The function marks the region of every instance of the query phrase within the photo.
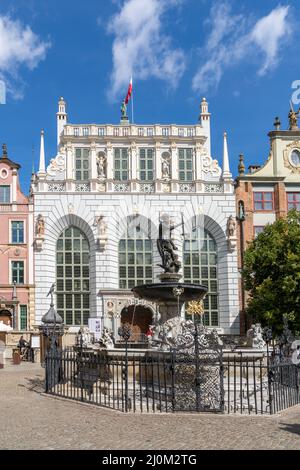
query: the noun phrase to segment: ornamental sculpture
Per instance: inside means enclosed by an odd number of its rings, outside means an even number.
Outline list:
[[[291,107],[290,111],[288,115],[289,121],[289,130],[297,130],[298,128],[298,123],[297,121],[300,110],[300,108],[296,113],[294,110],[291,105]]]
[[[258,324],[253,324],[249,330],[247,332],[247,346],[250,347],[259,349],[263,349],[266,345],[266,344],[263,338],[263,331],[261,325],[262,324],[256,323]]]
[[[157,244],[158,250],[162,260],[162,263],[158,265],[163,268],[165,273],[178,273],[181,267],[181,263],[178,258],[178,256],[175,252],[177,248],[174,243],[171,239],[171,234],[174,229],[180,225],[182,225],[182,222],[176,226],[170,223],[169,217],[165,213],[161,219],[159,223],[159,237],[157,240]]]
[[[36,250],[39,251],[41,250],[43,245],[45,232],[45,226],[44,217],[40,214],[39,214],[36,221],[35,229],[35,233],[36,237],[35,238],[34,245]]]
[[[162,154],[162,179],[166,181],[170,180],[171,176],[170,165],[170,154],[166,152]]]
[[[97,216],[99,217],[95,217],[93,226],[97,227],[97,243],[100,250],[104,250],[107,242],[108,237],[107,236],[107,225],[104,219],[104,216]]]
[[[228,220],[227,223],[228,238],[229,237],[236,237],[236,228],[237,226],[235,218],[231,215]]]
[[[97,167],[98,177],[101,179],[105,179],[106,177],[106,168],[107,160],[105,154],[102,152],[100,152],[97,157]]]
[[[236,218],[231,215],[228,219],[227,222],[227,230],[228,246],[230,251],[232,251],[236,248],[237,242],[237,232],[236,234],[237,226]]]
[[[37,237],[41,238],[44,237],[45,231],[45,224],[43,216],[40,213],[37,218],[36,225],[36,233]]]
[[[121,111],[121,120],[125,120],[129,119],[127,117],[127,107],[124,99],[122,102],[122,104],[120,109]]]

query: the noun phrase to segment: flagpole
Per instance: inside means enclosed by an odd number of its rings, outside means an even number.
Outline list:
[[[131,98],[132,102],[132,124],[134,124],[134,103],[133,99],[134,101],[133,94],[133,82],[132,85],[132,94]]]

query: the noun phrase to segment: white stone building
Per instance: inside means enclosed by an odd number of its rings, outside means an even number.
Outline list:
[[[61,97],[57,114],[58,154],[45,166],[44,135],[42,131],[39,172],[32,179],[32,192],[35,210],[35,243],[36,323],[49,307],[48,289],[56,281],[56,306],[66,325],[78,325],[88,322],[88,318],[100,318],[102,325],[112,328],[116,334],[121,321],[131,321],[138,333],[146,333],[155,311],[154,306],[133,298],[131,288],[138,283],[158,282],[157,276],[161,271],[156,243],[159,220],[166,213],[177,227],[172,233],[177,246],[184,281],[204,284],[209,288],[205,301],[205,323],[219,328],[220,333],[239,333],[238,279],[235,224],[236,209],[233,182],[229,167],[226,133],[224,137],[223,170],[211,155],[210,132],[210,116],[206,99],[202,100],[199,122],[194,125],[144,125],[132,124],[125,118],[118,124],[69,124],[67,117],[65,101]],[[184,230],[180,223],[183,219]]]

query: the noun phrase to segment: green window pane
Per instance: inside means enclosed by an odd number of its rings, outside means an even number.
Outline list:
[[[70,278],[72,277],[72,271],[73,273],[72,266],[66,266],[65,269],[65,277]]]
[[[80,291],[81,289],[81,281],[77,279],[74,279],[74,291]]]
[[[183,264],[184,282],[198,282],[209,289],[209,292],[204,301],[205,314],[203,318],[204,324],[211,326],[219,326],[218,303],[218,289],[217,268],[218,260],[216,243],[207,230],[199,229],[195,229],[191,235],[191,237],[187,236],[183,244]]]
[[[63,277],[64,273],[64,271],[63,266],[57,266],[57,277]]]
[[[63,250],[63,239],[59,239],[57,243],[57,250],[59,251]]]
[[[20,308],[20,329],[23,330],[27,330],[27,321],[28,323],[27,314],[27,305],[21,305]]]
[[[130,231],[131,238],[126,240],[122,239],[119,244],[119,274],[120,278],[119,283],[120,288],[125,288],[129,289],[138,284],[142,284],[153,278],[152,257],[152,244],[151,240],[147,239],[143,231],[138,230],[138,226],[131,226]]]
[[[83,278],[89,278],[89,267],[85,266],[83,266],[82,269],[82,274]]]
[[[76,264],[81,264],[81,253],[73,253],[73,263]]]
[[[66,325],[81,325],[89,318],[89,244],[84,234],[76,227],[68,227],[58,240],[57,245],[61,251],[57,253],[57,264],[56,269],[57,277],[56,281],[57,297],[57,307],[61,313]],[[84,303],[84,313],[81,309]]]
[[[68,264],[72,264],[72,253],[66,252],[65,255],[65,263]]]

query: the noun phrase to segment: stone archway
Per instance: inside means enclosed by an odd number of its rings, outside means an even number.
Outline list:
[[[132,335],[129,341],[136,342],[140,342],[145,340],[149,327],[152,323],[153,314],[151,309],[142,305],[131,305],[122,309],[121,314],[121,324],[130,324],[132,331]]]
[[[12,326],[12,314],[9,310],[5,309],[1,309],[3,310],[0,310],[0,321],[4,323],[5,325]]]

